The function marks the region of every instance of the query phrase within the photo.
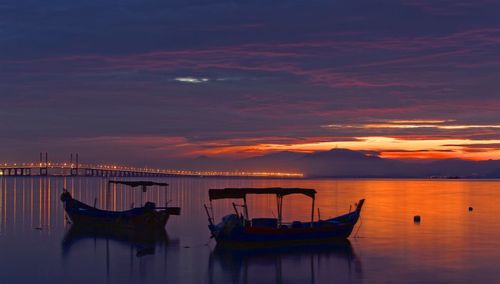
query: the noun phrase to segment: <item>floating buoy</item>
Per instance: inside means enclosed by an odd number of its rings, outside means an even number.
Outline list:
[[[470,207],[469,206],[468,211],[473,211],[473,207]]]
[[[422,218],[418,215],[415,215],[413,219],[414,221],[414,223],[420,223],[421,219]]]

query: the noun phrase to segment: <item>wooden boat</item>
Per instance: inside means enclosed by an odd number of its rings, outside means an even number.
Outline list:
[[[316,191],[314,189],[296,188],[226,188],[222,189],[209,189],[210,208],[205,205],[205,210],[207,214],[209,222],[209,229],[213,238],[215,238],[218,244],[227,245],[245,246],[252,245],[262,246],[263,245],[316,243],[336,241],[348,238],[357,222],[360,217],[361,210],[365,199],[361,199],[356,205],[354,211],[330,219],[314,221],[314,215],[315,209],[314,204]],[[286,224],[282,222],[283,197],[291,194],[301,194],[310,197],[312,201],[311,221],[307,222],[296,221]],[[246,198],[247,194],[268,194],[275,195],[277,199],[277,218],[257,218],[249,219]],[[222,218],[222,222],[215,224],[214,219],[212,201],[221,199],[243,199],[244,205],[237,205],[233,203],[235,214],[230,214]],[[238,209],[238,206],[242,208],[241,213]]]
[[[123,211],[112,211],[100,209],[86,204],[73,198],[69,192],[65,190],[59,197],[64,204],[64,208],[71,222],[76,225],[105,226],[109,226],[118,228],[137,229],[163,228],[168,220],[170,215],[180,215],[180,207],[157,207],[155,203],[151,202],[146,202],[144,206],[138,207]],[[133,188],[138,187],[142,187],[142,192],[146,192],[148,186],[168,186],[168,184],[148,181],[108,181],[108,193],[110,184],[120,184],[129,186]]]

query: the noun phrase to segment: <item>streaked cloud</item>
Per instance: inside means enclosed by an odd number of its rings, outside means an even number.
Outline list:
[[[456,120],[441,120],[423,119],[418,119],[414,120],[386,120],[387,123],[398,124],[434,124],[432,123],[439,124],[449,122],[453,122]]]
[[[500,140],[498,111],[500,107],[498,71],[500,67],[500,21],[497,13],[500,2],[492,0],[446,0],[362,1],[363,10],[356,1],[268,1],[265,8],[256,1],[180,1],[174,0],[148,5],[124,0],[117,11],[112,4],[105,1],[75,2],[34,1],[31,5],[4,5],[0,11],[3,26],[0,30],[0,103],[3,124],[0,139],[8,144],[0,154],[7,158],[21,155],[37,148],[73,151],[71,145],[99,158],[107,154],[139,161],[148,161],[158,157],[207,155],[221,157],[245,157],[280,151],[308,152],[338,147],[375,151],[386,157],[491,159],[499,157],[495,141]],[[67,137],[72,138],[67,146],[56,143]]]
[[[385,123],[375,123],[353,124],[331,124],[321,126],[324,128],[329,128],[333,129],[338,128],[347,128],[370,129],[416,129],[420,128],[425,129],[453,130],[480,129],[500,129],[500,124],[453,124],[447,122],[453,122],[454,120],[395,120]]]
[[[325,141],[308,143],[286,144],[259,144],[244,146],[228,146],[205,150],[203,153],[208,155],[229,154],[235,154],[239,152],[250,152],[255,155],[270,153],[276,151],[283,151],[302,152],[309,153],[317,151],[327,151],[331,149],[338,148],[366,151],[375,151],[379,152],[381,157],[390,158],[459,158],[475,160],[479,160],[491,158],[500,159],[500,147],[491,147],[500,143],[500,139],[494,140],[443,139],[402,139],[386,137],[357,137],[355,141],[335,141],[331,142]],[[473,148],[478,148],[479,145],[483,145],[489,149],[489,152],[469,151],[469,144]]]

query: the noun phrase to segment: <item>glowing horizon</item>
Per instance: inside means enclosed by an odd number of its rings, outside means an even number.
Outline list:
[[[309,153],[319,151],[326,151],[337,148],[359,151],[375,151],[379,153],[380,157],[398,159],[398,158],[433,159],[456,158],[471,160],[479,160],[500,159],[500,143],[500,139],[490,140],[448,139],[427,139],[411,140],[386,137],[355,137],[356,141],[348,141],[320,142],[297,144],[260,144],[245,146],[234,146],[218,147],[198,152],[195,154],[231,156],[245,153],[250,154],[247,156],[258,156],[258,155],[284,151]]]
[[[216,159],[240,159],[283,151],[307,152],[328,150],[337,147],[360,151],[376,151],[380,157],[395,159],[435,159],[458,158],[472,160],[500,159],[499,81],[495,72],[500,66],[500,29],[494,1],[462,3],[420,0],[418,5],[404,1],[391,1],[382,5],[368,1],[362,8],[352,1],[297,1],[286,5],[273,1],[268,13],[262,13],[262,5],[251,1],[232,5],[167,2],[143,8],[148,17],[131,16],[139,12],[133,3],[124,3],[120,13],[110,13],[106,3],[91,3],[92,8],[84,9],[78,4],[68,2],[63,9],[70,17],[58,17],[62,7],[56,3],[42,3],[35,5],[8,5],[0,13],[5,20],[4,44],[0,45],[2,126],[0,161],[32,161],[40,150],[52,153],[61,161],[74,151],[94,162],[107,161],[125,164],[168,166],[190,162],[198,156],[205,155]],[[99,21],[94,21],[96,11],[100,11]],[[444,22],[438,26],[429,23]]]

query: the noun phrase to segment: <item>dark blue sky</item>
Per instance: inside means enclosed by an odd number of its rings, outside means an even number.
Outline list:
[[[163,164],[166,158],[193,157],[200,155],[242,157],[283,150],[304,151],[323,150],[337,146],[361,150],[376,150],[386,157],[458,157],[476,159],[500,158],[500,1],[429,0],[367,1],[20,1],[7,0],[0,3],[0,78],[1,160],[20,161],[36,159],[38,151],[50,151],[56,159],[63,159],[71,152],[78,152],[89,161],[124,161],[131,164]]]

